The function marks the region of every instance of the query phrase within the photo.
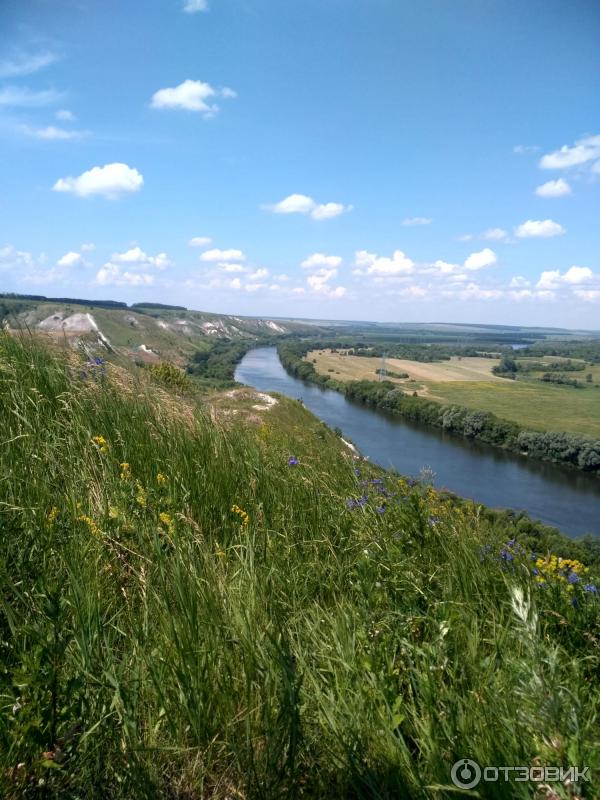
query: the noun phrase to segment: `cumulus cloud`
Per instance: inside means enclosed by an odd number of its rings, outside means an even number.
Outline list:
[[[184,12],[191,14],[199,12],[203,12],[208,10],[208,4],[207,0],[185,0],[183,7]]]
[[[211,244],[212,240],[210,237],[202,236],[196,236],[198,237],[193,237],[189,240],[188,245],[192,247],[198,247],[205,246]]]
[[[80,248],[82,252],[89,252],[95,250],[95,244],[90,242],[88,243],[83,243]]]
[[[79,253],[75,251],[69,251],[59,258],[57,262],[57,267],[71,268],[84,265],[84,261],[83,256]]]
[[[419,216],[404,218],[401,224],[406,227],[419,226],[423,226],[430,225],[434,221],[430,218]]]
[[[19,250],[13,245],[7,245],[0,248],[0,268],[22,267],[27,268],[34,266],[35,261],[33,255],[27,251]]]
[[[580,166],[588,163],[600,159],[600,135],[594,135],[581,138],[572,146],[564,145],[559,149],[543,156],[539,163],[540,167],[544,169],[567,169],[576,166]]]
[[[137,286],[150,285],[154,283],[154,276],[148,273],[132,272],[123,269],[118,265],[108,261],[97,273],[95,281],[99,285],[132,286]]]
[[[341,203],[331,202],[319,204],[311,197],[303,194],[293,193],[277,203],[269,205],[264,205],[263,208],[277,214],[298,214],[309,215],[314,219],[318,221],[330,219],[352,210],[352,205],[345,206]]]
[[[265,268],[259,268],[252,273],[248,275],[248,280],[255,282],[257,281],[261,281],[268,277],[269,273],[269,270]]]
[[[136,246],[122,253],[114,253],[111,258],[111,262],[115,263],[128,265],[130,268],[134,266],[139,267],[151,267],[161,271],[173,266],[173,262],[169,258],[166,253],[162,252],[154,256],[149,255],[138,246]]]
[[[583,300],[587,302],[593,302],[600,299],[600,290],[594,289],[575,289],[574,293],[578,298]]]
[[[542,272],[536,286],[539,289],[554,290],[564,286],[576,286],[591,281],[594,277],[592,270],[587,267],[572,266],[563,274],[558,270],[548,270]]]
[[[44,90],[32,90],[26,87],[12,86],[8,86],[0,89],[0,107],[4,106],[9,107],[39,107],[53,104],[61,100],[64,95],[52,89]]]
[[[535,191],[536,195],[546,198],[555,198],[571,194],[572,190],[570,184],[562,178],[555,180],[551,180],[537,187]]]
[[[413,274],[415,267],[414,263],[402,250],[396,249],[391,257],[380,256],[366,251],[357,251],[355,255],[355,264],[357,268],[354,270],[354,274],[363,274],[372,276],[389,277],[395,277]]]
[[[245,261],[246,257],[242,250],[236,249],[224,249],[215,248],[203,252],[200,256],[200,260],[204,262],[232,262]]]
[[[522,276],[514,276],[511,280],[509,284],[510,288],[520,289],[524,289],[530,287],[530,281],[526,278]]]
[[[506,239],[508,234],[504,229],[497,227],[493,228],[489,228],[482,233],[480,238],[484,240],[497,241],[502,241]]]
[[[550,219],[544,220],[528,220],[515,229],[515,233],[518,238],[546,238],[561,235],[567,232],[562,225]]]
[[[217,265],[217,266],[220,271],[227,273],[244,273],[248,269],[240,264],[224,262]]]
[[[482,250],[472,254],[466,259],[463,265],[465,270],[474,271],[479,270],[492,265],[496,263],[497,259],[496,254],[489,248],[485,248]]]
[[[60,178],[53,186],[53,191],[73,193],[81,197],[86,197],[94,195],[100,195],[112,200],[118,198],[121,194],[133,193],[140,190],[144,181],[143,177],[138,170],[123,163],[115,162],[101,167],[97,166],[76,177],[70,177]]]
[[[219,106],[214,102],[209,102],[216,98],[228,99],[236,96],[235,92],[230,88],[216,89],[208,83],[198,80],[187,79],[177,86],[158,90],[151,98],[151,107],[157,109],[176,109],[202,113],[206,117],[213,117],[219,110]]]
[[[29,75],[49,66],[59,60],[59,56],[53,52],[47,51],[31,54],[20,54],[11,59],[5,59],[0,61],[0,78],[8,78],[19,77]]]
[[[310,269],[321,266],[337,268],[342,262],[342,258],[338,256],[328,255],[321,253],[314,253],[302,262],[301,265],[304,269]]]

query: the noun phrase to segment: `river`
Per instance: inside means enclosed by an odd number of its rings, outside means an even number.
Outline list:
[[[424,467],[431,468],[435,474],[434,485],[494,508],[509,508],[526,511],[532,518],[557,527],[566,535],[577,536],[587,533],[600,537],[600,481],[596,477],[555,465],[533,460],[427,426],[405,421],[397,416],[349,401],[343,394],[307,383],[288,374],[283,367],[274,346],[250,350],[236,368],[235,379],[261,391],[274,391],[296,399],[301,398],[308,409],[331,427],[337,427],[373,462],[407,476],[417,476]]]

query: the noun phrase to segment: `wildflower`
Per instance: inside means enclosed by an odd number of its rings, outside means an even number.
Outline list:
[[[88,527],[91,533],[96,536],[100,535],[100,531],[97,525],[93,519],[89,515],[82,514],[77,517],[78,521],[85,523]]]
[[[162,525],[167,529],[170,534],[173,534],[175,530],[175,524],[172,516],[165,512],[159,512],[159,520]]]
[[[55,522],[59,514],[59,509],[55,506],[53,506],[47,515],[47,522],[51,525]]]
[[[101,435],[97,435],[92,437],[92,441],[98,449],[100,453],[105,454],[108,452],[108,444],[105,438]]]
[[[241,521],[242,527],[246,527],[248,525],[250,520],[247,512],[240,508],[238,505],[234,504],[231,509],[232,512],[240,517]]]
[[[159,485],[165,485],[167,481],[167,480],[166,476],[162,473],[159,472],[156,477],[156,480]]]
[[[382,479],[378,478],[374,479],[371,482],[373,485],[380,486],[384,483]]]
[[[112,519],[119,519],[120,513],[119,515],[119,510],[117,507],[113,506],[109,506],[109,518]]]
[[[354,473],[356,477],[360,477],[361,475],[361,471],[359,468],[355,468],[354,471]]]
[[[579,576],[576,572],[571,572],[568,577],[567,579],[569,584],[572,585],[577,583],[581,580]]]
[[[376,508],[377,513],[382,514],[384,514],[386,510],[385,506],[380,506]]]
[[[288,460],[288,466],[296,466],[300,463],[299,462],[298,458],[291,456]]]
[[[130,464],[127,462],[122,462],[120,465],[121,468],[120,479],[124,481],[129,480],[131,477]]]
[[[583,586],[584,591],[594,594],[598,594],[600,593],[598,589],[595,585],[595,584],[590,583]]]
[[[145,508],[147,503],[146,493],[145,490],[140,482],[136,480],[136,494],[135,498],[136,502],[140,507]]]

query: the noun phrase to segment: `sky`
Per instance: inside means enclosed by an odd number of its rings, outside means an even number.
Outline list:
[[[173,303],[204,311],[250,315],[354,320],[493,323],[600,329],[600,1],[592,0],[143,0],[0,0],[0,292]]]

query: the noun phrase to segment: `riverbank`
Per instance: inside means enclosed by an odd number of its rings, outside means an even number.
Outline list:
[[[600,440],[564,433],[531,431],[523,428],[516,423],[500,419],[493,414],[456,405],[445,406],[428,399],[407,394],[391,381],[374,381],[362,380],[343,383],[316,371],[313,364],[303,357],[315,346],[308,343],[284,342],[277,345],[278,355],[285,369],[293,375],[307,381],[345,394],[349,399],[399,415],[405,419],[422,423],[463,436],[470,440],[477,440],[489,445],[540,460],[563,465],[595,475],[600,477]]]

